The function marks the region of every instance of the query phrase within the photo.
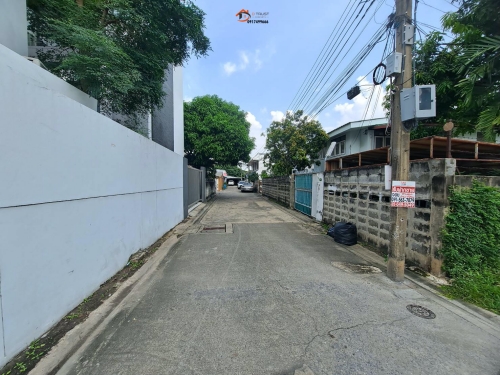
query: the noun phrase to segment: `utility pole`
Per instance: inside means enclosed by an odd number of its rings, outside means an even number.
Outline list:
[[[392,168],[392,181],[407,181],[409,176],[410,138],[409,132],[405,131],[401,119],[401,106],[400,93],[403,88],[412,88],[412,45],[403,45],[403,31],[405,25],[411,24],[412,20],[412,0],[396,0],[395,24],[397,25],[395,47],[397,52],[403,52],[402,63],[403,69],[402,73],[397,76],[395,83],[395,91],[393,103],[391,110],[392,118],[391,130]],[[391,225],[387,272],[388,277],[394,281],[400,282],[404,280],[404,272],[408,208],[404,207],[391,207]]]

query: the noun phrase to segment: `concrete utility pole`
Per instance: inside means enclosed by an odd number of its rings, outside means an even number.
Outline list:
[[[391,132],[392,164],[392,181],[407,181],[409,176],[409,152],[410,134],[403,129],[401,118],[401,108],[400,93],[403,88],[412,88],[412,45],[403,45],[403,32],[405,24],[411,24],[412,20],[412,0],[396,0],[396,10],[395,23],[397,26],[395,47],[397,52],[403,52],[402,62],[403,66],[403,72],[397,76],[395,83],[395,91],[393,105],[391,109],[392,117]],[[387,273],[388,277],[393,280],[399,282],[404,280],[405,249],[406,245],[407,221],[408,208],[402,207],[391,207],[391,224],[389,254],[388,258]]]

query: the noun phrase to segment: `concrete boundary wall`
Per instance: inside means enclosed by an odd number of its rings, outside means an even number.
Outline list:
[[[0,175],[2,180],[0,198],[0,338],[0,367],[56,323],[126,264],[131,254],[150,245],[184,218],[183,199],[183,157],[124,127],[45,85],[39,80],[41,68],[0,45],[0,151]]]
[[[289,176],[285,176],[281,177],[263,178],[262,181],[262,195],[267,196],[279,202],[283,203],[288,206],[290,206],[290,193],[291,185]]]
[[[385,173],[384,166],[367,166],[336,171],[325,173],[324,208],[324,221],[331,223],[346,221],[356,223],[360,240],[384,251],[388,252],[391,214],[390,199],[390,190],[385,190]],[[444,223],[445,211],[448,205],[447,200],[448,186],[452,183],[455,170],[455,159],[430,159],[425,161],[414,162],[410,163],[410,181],[416,181],[416,208],[409,209],[406,251],[406,259],[436,275],[440,275],[442,260],[437,253],[441,245],[439,235]]]

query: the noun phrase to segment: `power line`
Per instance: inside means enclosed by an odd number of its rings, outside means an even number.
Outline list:
[[[319,86],[323,80],[323,84],[315,94],[313,93],[305,103],[303,106],[304,110],[306,110],[311,102],[315,100],[338,68],[339,64],[338,63],[325,81],[324,78],[330,71],[330,70],[337,60],[351,38],[354,34],[353,32],[349,37],[344,43],[342,47],[339,52],[335,58],[330,64],[327,70],[323,76],[317,86]],[[352,44],[354,45],[359,39],[368,25],[370,20],[372,19],[383,4],[383,1],[380,2],[372,17],[368,21],[361,31]],[[370,9],[373,4],[374,4],[375,0],[372,0],[368,8],[367,8],[360,21],[364,18]],[[348,50],[344,55],[340,61],[344,59],[350,51]]]
[[[328,77],[324,82],[319,91],[308,99],[304,106],[305,111],[314,115],[315,113],[328,98],[336,94],[346,82],[354,73],[355,69],[357,69],[365,59],[378,42],[380,42],[383,35],[387,28],[385,24],[376,31],[374,36],[368,43],[354,58],[351,62],[339,75],[334,82],[330,84],[330,85],[316,101],[316,99],[327,83],[331,78],[339,66],[338,64]],[[363,34],[364,29],[368,26],[368,22],[361,31],[354,42],[355,43]],[[376,13],[383,3],[382,0],[370,19],[373,18]],[[340,58],[342,62],[351,51],[349,50]]]
[[[341,23],[337,23],[326,42],[325,43],[320,53],[316,59],[313,65],[309,71],[306,77],[299,88],[288,108],[292,108],[292,104],[293,104],[297,96],[300,92],[302,88],[307,81],[314,69],[321,56],[327,45],[327,44],[331,45],[333,38],[332,38],[337,28],[340,24]],[[341,16],[340,17],[341,20],[349,7],[349,3],[350,4],[355,0],[350,0],[350,1],[344,10]]]
[[[354,25],[354,21],[359,17],[360,12],[364,9],[366,2],[358,3],[358,6],[354,10],[349,19],[345,18],[342,22],[340,26],[342,30],[339,35],[337,35],[335,42],[330,47],[328,51],[324,56],[321,62],[322,66],[317,69],[315,74],[313,78],[309,82],[306,88],[303,92],[300,98],[292,109],[294,111],[300,108],[301,104],[317,81],[318,77],[322,73],[327,62],[337,50],[339,46],[342,42],[346,35],[351,31],[351,35],[356,30],[357,26],[356,24],[352,30],[351,29],[352,25]],[[361,4],[363,5],[354,19],[353,18],[356,12]],[[320,83],[323,78],[326,73],[320,79]],[[348,25],[350,27],[346,29]]]
[[[457,9],[461,9],[459,7],[454,4],[453,5],[453,1],[443,0],[445,2],[450,5],[451,5]]]
[[[314,118],[316,117],[325,109],[331,104],[338,100],[339,99],[343,96],[346,95],[349,90],[347,90],[333,99],[328,103],[323,106],[313,117]],[[362,77],[360,81],[361,81],[364,79],[376,69],[374,68],[373,68],[363,77]]]
[[[356,70],[366,58],[373,49],[376,44],[380,42],[382,37],[387,29],[385,25],[379,29],[368,43],[354,58],[351,62],[330,86],[319,100],[315,104],[310,112],[314,117],[318,114],[331,103],[330,98],[338,93],[345,84],[352,76]]]
[[[439,11],[443,13],[449,13],[447,12],[442,10],[426,3],[424,0],[420,0],[423,4],[429,7]]]
[[[310,96],[306,101],[303,106],[304,110],[308,110],[309,106],[318,96],[338,68],[340,64],[337,64],[329,76],[325,79],[324,78],[330,71],[333,65],[340,56],[339,53],[335,58],[330,64],[327,70],[323,76],[321,81],[319,82],[317,87],[323,82],[320,88],[310,95]],[[377,12],[383,4],[383,0],[379,4],[373,15],[370,18],[352,44],[356,43],[359,39],[368,25],[370,20],[375,16]],[[342,47],[339,52],[340,53],[342,52],[351,38],[355,34],[351,34],[351,35],[344,43]],[[372,5],[373,5],[374,1],[372,1],[369,7],[365,12],[361,20],[365,17],[369,10]],[[342,57],[341,60],[342,62],[350,51],[349,49]]]

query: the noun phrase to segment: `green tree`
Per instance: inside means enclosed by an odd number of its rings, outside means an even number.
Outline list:
[[[455,125],[455,133],[463,134],[473,132],[478,113],[465,104],[461,95],[461,91],[457,86],[462,78],[457,69],[459,53],[455,47],[444,43],[443,33],[431,32],[424,41],[416,43],[414,52],[415,66],[415,81],[417,85],[435,84],[437,97],[436,110],[436,117],[420,121],[418,127],[410,133],[411,140],[433,135],[444,135],[442,126],[451,119]],[[393,87],[389,83],[386,87],[386,93],[383,104],[386,115],[390,117],[390,97]],[[439,124],[434,126],[429,126],[428,123]]]
[[[237,166],[223,165],[216,165],[215,168],[218,169],[225,170],[229,176],[238,177],[243,176],[247,175],[245,174],[247,173]]]
[[[30,29],[49,46],[55,46],[37,55],[52,72],[98,100],[102,112],[107,113],[113,112],[128,115],[143,115],[155,108],[160,108],[164,94],[162,86],[166,69],[172,64],[178,66],[186,62],[191,55],[199,57],[205,55],[210,48],[209,40],[204,34],[204,13],[190,1],[168,0],[27,0]]]
[[[441,124],[435,128],[416,129],[421,133],[438,135],[441,131],[441,125],[451,118],[455,124],[455,132],[461,134],[478,131],[488,140],[493,141],[500,132],[500,16],[500,2],[496,0],[458,0],[460,5],[457,11],[446,14],[442,19],[444,28],[453,33],[453,40],[449,43],[444,43],[443,35],[437,32],[431,33],[424,42],[416,43],[414,55],[416,67],[415,78],[417,84],[435,84],[437,96],[437,118],[421,121],[421,125],[430,122]],[[390,96],[387,94],[383,106],[387,111],[390,106]]]
[[[257,172],[254,171],[252,172],[248,175],[248,181],[253,182],[257,181],[259,178],[259,176]]]
[[[230,102],[225,101],[214,94],[195,98],[190,102],[184,102],[185,145],[184,145],[186,157],[190,165],[197,167],[204,166],[211,170],[216,165],[235,165],[241,160],[245,162],[249,160],[249,153],[254,147],[254,139],[249,136],[250,124],[246,119],[246,112],[240,109],[240,107]]]
[[[267,163],[272,174],[276,176],[289,175],[295,167],[300,170],[312,165],[316,160],[318,153],[326,146],[329,139],[328,135],[322,128],[320,123],[303,115],[303,111],[300,110],[294,113],[287,112],[286,116],[280,121],[273,121],[267,130],[266,147],[268,151],[266,155]]]
[[[466,106],[478,113],[476,125],[477,130],[482,132],[487,140],[494,141],[496,136],[500,131],[500,16],[500,2],[496,0],[461,0],[461,4],[458,10],[443,17],[443,26],[455,34],[453,43],[460,51],[456,70],[462,77],[457,87]]]

